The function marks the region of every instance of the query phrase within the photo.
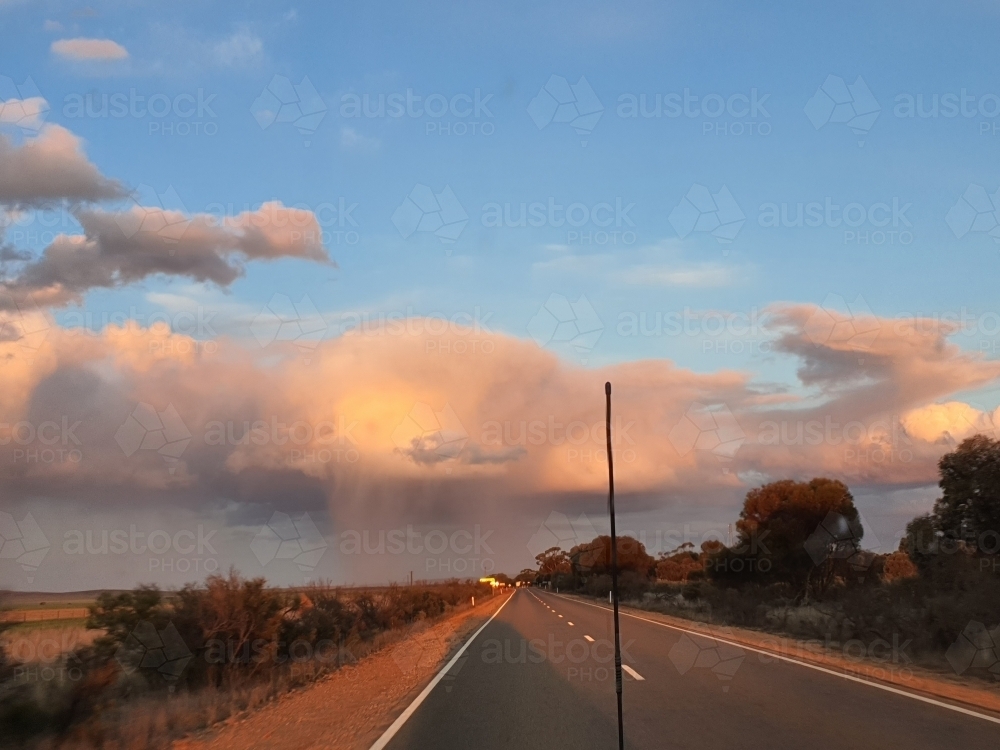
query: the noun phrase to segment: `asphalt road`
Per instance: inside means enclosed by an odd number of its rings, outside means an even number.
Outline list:
[[[620,618],[624,661],[631,669],[623,684],[626,748],[726,748],[840,750],[847,748],[995,748],[1000,740],[1000,724],[801,666],[624,615]],[[467,750],[473,748],[514,750],[617,747],[612,618],[609,610],[535,589],[522,589],[515,592],[496,617],[483,629],[445,677],[428,694],[386,745],[390,750],[421,749]]]

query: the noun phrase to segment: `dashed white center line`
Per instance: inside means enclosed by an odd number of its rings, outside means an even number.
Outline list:
[[[592,637],[588,635],[584,635],[584,639],[589,642],[594,642],[594,640]]]
[[[644,681],[645,678],[643,677],[637,672],[632,668],[627,665],[623,664],[622,666],[623,670],[631,676],[638,681]]]
[[[566,623],[570,626],[574,626],[574,623],[569,621]]]
[[[559,618],[563,618],[563,615],[558,615]]]

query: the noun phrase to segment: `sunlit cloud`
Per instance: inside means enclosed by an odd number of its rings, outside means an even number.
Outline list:
[[[128,58],[129,54],[126,48],[113,40],[106,39],[79,38],[56,40],[51,45],[51,51],[56,55],[65,59],[77,61],[114,61]]]

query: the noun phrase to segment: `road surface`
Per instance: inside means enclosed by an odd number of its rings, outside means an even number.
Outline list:
[[[1000,723],[777,659],[623,614],[621,618],[623,661],[629,666],[624,681],[625,747],[642,748],[842,750],[846,748],[994,748],[1000,740]],[[617,748],[617,731],[613,660],[613,625],[609,609],[535,589],[520,589],[474,639],[449,671],[379,741],[388,750],[493,750]]]

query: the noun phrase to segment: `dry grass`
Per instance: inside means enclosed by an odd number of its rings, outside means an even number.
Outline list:
[[[19,624],[10,627],[0,634],[0,650],[12,664],[27,666],[57,663],[69,654],[93,644],[103,631],[86,629],[84,620],[77,621],[55,621]]]
[[[249,581],[234,575],[207,580],[205,588],[189,588],[168,597],[138,589],[133,596],[100,598],[92,610],[90,626],[8,628],[0,641],[12,678],[0,683],[0,746],[14,741],[20,747],[87,749],[156,750],[169,746],[173,739],[253,711],[277,698],[386,647],[444,617],[467,608],[470,593],[481,593],[474,584],[461,582],[405,588],[342,591],[328,586],[299,591],[265,589],[262,581]],[[179,679],[169,684],[155,670],[141,669],[125,675],[118,663],[118,648],[142,621],[155,621],[157,632],[167,623],[176,624],[194,657]],[[222,663],[211,662],[207,655],[214,641],[247,645],[259,637],[267,646],[264,662],[229,657]],[[315,653],[305,658],[292,658],[288,643],[315,645]],[[38,666],[61,667],[40,680]],[[334,644],[324,655],[336,658],[318,658],[320,643]]]
[[[157,696],[146,696],[105,709],[61,739],[50,738],[36,746],[41,750],[165,750],[178,738],[197,733],[220,723],[236,719],[251,713],[294,690],[307,686],[336,670],[309,660],[264,681],[251,681],[219,687],[211,686],[195,691],[178,691]],[[369,641],[353,641],[348,647],[351,659],[355,661],[384,650],[405,639],[416,636],[434,623],[470,607],[463,604],[438,617],[413,623],[409,626],[379,633]]]

